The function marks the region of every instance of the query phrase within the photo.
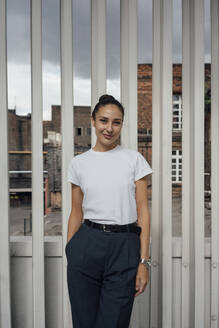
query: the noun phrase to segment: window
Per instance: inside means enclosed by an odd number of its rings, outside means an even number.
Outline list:
[[[148,128],[146,128],[146,135],[148,136],[152,135],[152,129]]]
[[[181,183],[182,181],[182,151],[180,150],[173,150],[172,153],[172,182],[175,183]]]
[[[173,94],[173,130],[177,131],[178,130],[182,130],[182,96],[179,94]]]
[[[82,136],[82,128],[80,127],[76,128],[75,129],[75,136]]]

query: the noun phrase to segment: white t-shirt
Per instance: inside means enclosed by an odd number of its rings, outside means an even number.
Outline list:
[[[117,145],[116,147],[108,151],[101,152],[93,150],[92,148],[87,151],[72,158],[69,164],[68,175],[68,181],[74,184],[79,185],[84,195],[82,204],[83,218],[92,220],[99,223],[114,224],[127,224],[137,221],[137,212],[135,194],[135,181],[153,172],[152,169],[142,154],[135,150],[130,149]]]

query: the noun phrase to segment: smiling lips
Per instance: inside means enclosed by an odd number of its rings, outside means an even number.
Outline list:
[[[106,139],[111,139],[113,137],[111,135],[107,135],[103,134]]]

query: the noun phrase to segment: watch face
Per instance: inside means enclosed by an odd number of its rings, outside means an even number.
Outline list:
[[[142,259],[141,258],[140,263],[143,263],[148,269],[150,265],[150,260],[148,259],[149,260],[144,259]]]
[[[149,267],[150,267],[148,262],[145,262],[144,264],[147,269],[149,269]]]

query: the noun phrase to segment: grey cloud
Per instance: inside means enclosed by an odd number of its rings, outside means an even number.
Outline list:
[[[8,61],[10,62],[26,64],[30,64],[30,2],[26,0],[20,0],[18,6],[18,1],[8,0],[7,7],[7,13],[8,23],[7,27],[8,31]],[[76,77],[85,78],[90,78],[90,33],[89,29],[90,21],[90,15],[89,2],[88,0],[81,2],[78,0],[73,0],[73,49],[74,73]],[[43,60],[49,62],[53,65],[58,66],[60,65],[60,25],[59,0],[44,0],[42,9],[43,51]]]
[[[120,77],[120,1],[118,0],[108,0],[107,3],[107,23],[106,27],[107,33],[107,78],[112,80],[119,79]]]
[[[51,62],[49,63],[58,66],[60,65],[60,27],[59,0],[43,0],[42,3],[43,3],[42,12],[43,46],[43,60],[46,61]]]
[[[91,22],[90,11],[91,10],[90,5],[90,1],[88,0],[80,1],[82,0],[73,0],[73,44],[74,66],[74,76],[84,79],[89,79],[91,75],[91,58],[90,54],[91,50],[91,43],[90,26]]]
[[[16,1],[8,0],[7,3],[7,51],[8,61],[17,63],[17,64],[21,63],[30,64],[30,55],[29,51],[30,45],[30,21],[29,17],[30,7],[29,1],[25,0]]]
[[[152,61],[152,1],[148,1],[140,0],[138,2],[138,63],[151,63]]]
[[[182,9],[181,0],[176,0],[174,1],[173,2],[173,45],[172,43],[173,51],[173,61],[174,63],[178,63],[182,62]]]
[[[11,0],[7,0],[8,24],[8,58],[9,62],[24,63],[30,63],[30,0],[21,0],[17,1]],[[90,23],[90,0],[73,0],[73,46],[74,76],[83,79],[89,79],[91,72],[91,61],[90,54],[91,46]],[[43,0],[43,60],[49,62],[53,65],[60,66],[60,29],[59,0]],[[118,79],[120,72],[120,32],[119,20],[120,18],[120,0],[107,0],[107,75],[108,79]],[[139,0],[138,3],[138,45],[138,62],[141,63],[151,62],[152,58],[152,1]],[[175,62],[181,61],[181,0],[174,0],[174,17],[173,42],[173,58]],[[208,11],[208,7],[206,7],[207,16],[206,27],[206,54],[210,55],[210,46],[209,33],[210,27]]]

